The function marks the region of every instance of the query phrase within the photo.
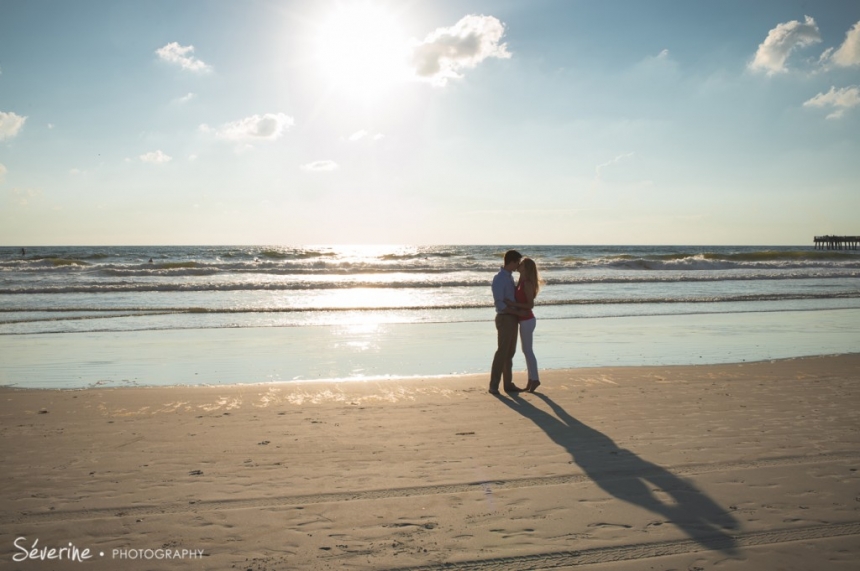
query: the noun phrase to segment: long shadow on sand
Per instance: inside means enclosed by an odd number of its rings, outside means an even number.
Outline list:
[[[575,419],[549,397],[536,393],[552,410],[556,416],[538,408],[523,398],[500,398],[499,400],[518,413],[531,420],[555,442],[567,450],[575,462],[598,486],[618,499],[643,508],[660,515],[683,531],[692,539],[704,547],[731,555],[736,555],[736,540],[726,531],[740,529],[737,520],[693,484],[663,468],[640,457],[628,450],[621,448],[609,437]],[[672,501],[662,501],[648,488],[658,488],[670,497]]]

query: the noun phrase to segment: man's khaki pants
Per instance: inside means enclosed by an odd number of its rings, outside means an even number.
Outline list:
[[[512,367],[513,358],[516,352],[518,332],[518,317],[511,314],[496,314],[495,323],[497,331],[498,347],[493,360],[491,371],[490,390],[498,390],[500,381],[504,379],[504,388],[507,389],[513,386]]]

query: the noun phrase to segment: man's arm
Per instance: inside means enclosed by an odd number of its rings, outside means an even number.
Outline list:
[[[506,293],[505,280],[501,271],[494,278],[492,282],[492,292],[494,300],[494,303],[497,313],[505,313],[507,308],[505,301],[507,295]]]

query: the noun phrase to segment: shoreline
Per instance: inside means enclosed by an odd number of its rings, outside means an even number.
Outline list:
[[[0,459],[2,558],[6,563],[17,551],[12,541],[25,536],[25,545],[88,548],[97,556],[86,564],[93,569],[307,569],[354,568],[382,570],[444,567],[456,571],[491,567],[508,571],[543,566],[630,570],[643,568],[808,569],[853,570],[860,555],[860,506],[855,499],[860,477],[860,353],[735,364],[564,369],[547,371],[537,394],[489,396],[486,374],[396,381],[213,386],[106,387],[68,391],[0,387],[0,431],[5,453]],[[114,557],[115,551],[204,550],[202,558],[168,562]],[[40,570],[45,562],[28,560],[15,568]],[[80,569],[81,562],[60,561],[52,569]]]

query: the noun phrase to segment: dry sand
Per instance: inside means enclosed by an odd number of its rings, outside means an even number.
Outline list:
[[[1,569],[383,569],[426,568],[499,570],[580,568],[615,570],[774,569],[857,570],[860,562],[860,354],[732,365],[582,369],[544,372],[540,393],[514,398],[488,395],[486,375],[401,381],[47,391],[0,389],[0,424],[3,442],[0,527]],[[89,548],[94,558],[84,561],[19,560],[36,539],[37,546]],[[184,550],[204,550],[201,558],[157,559]],[[138,559],[119,559],[122,550]]]

